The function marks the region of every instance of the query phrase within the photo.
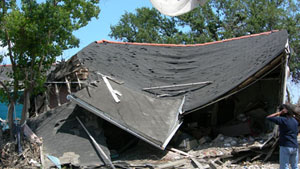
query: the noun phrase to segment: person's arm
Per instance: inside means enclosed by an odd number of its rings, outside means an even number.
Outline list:
[[[281,111],[274,113],[267,116],[267,118],[280,116],[282,113]]]
[[[278,125],[282,123],[282,118],[281,120],[280,115],[286,113],[284,111],[280,111],[275,113],[274,113],[267,116],[266,118],[271,121],[277,124]]]

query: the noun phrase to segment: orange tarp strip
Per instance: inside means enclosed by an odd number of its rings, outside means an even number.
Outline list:
[[[144,43],[130,42],[120,42],[104,40],[97,41],[97,43],[104,43],[121,44],[140,45],[147,46],[158,46],[175,47],[185,47],[202,46],[214,44],[230,41],[236,40],[243,39],[251,37],[259,36],[264,35],[268,35],[274,32],[278,32],[280,30],[272,30],[274,31],[270,31],[256,34],[247,35],[239,37],[231,38],[232,39],[227,39],[219,41],[209,42],[201,44],[167,44],[148,43]]]

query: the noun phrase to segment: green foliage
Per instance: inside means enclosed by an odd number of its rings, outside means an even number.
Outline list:
[[[111,34],[108,36],[114,37],[117,39],[121,39],[127,42],[146,42],[151,43],[149,42],[156,43],[177,43],[176,35],[183,33],[176,28],[175,19],[166,17],[161,15],[158,11],[154,9],[145,8],[141,8],[136,10],[136,14],[126,12],[122,17],[118,24],[115,26],[111,26]]]
[[[121,18],[118,24],[111,26],[111,31],[110,36],[118,40],[129,42],[169,43],[173,43],[190,44],[207,42],[225,39],[256,33],[264,32],[272,30],[279,30],[286,29],[289,34],[289,40],[293,53],[290,61],[290,65],[294,79],[299,81],[300,77],[300,21],[300,1],[290,0],[211,0],[202,7],[197,8],[190,12],[181,16],[175,17],[166,17],[162,15],[154,9],[144,8],[136,9],[136,13],[125,13]]]
[[[2,47],[9,46],[9,51],[5,56],[10,58],[12,65],[12,71],[8,76],[14,79],[13,83],[6,83],[7,86],[14,90],[12,96],[14,103],[19,97],[18,91],[23,89],[33,94],[43,91],[43,86],[46,79],[46,73],[55,61],[57,56],[62,55],[63,50],[79,46],[79,39],[74,36],[73,32],[78,29],[87,25],[90,20],[95,17],[97,18],[100,11],[98,6],[99,0],[46,0],[42,2],[35,0],[21,0],[18,6],[15,0],[2,0],[0,3],[0,41]],[[0,91],[0,95],[5,95],[4,91]]]

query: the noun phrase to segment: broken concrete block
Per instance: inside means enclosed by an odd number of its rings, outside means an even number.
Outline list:
[[[233,139],[232,137],[231,137],[226,137],[228,138],[224,139],[224,143],[229,143],[234,140]]]
[[[212,140],[211,139],[211,138],[207,136],[202,137],[200,140],[198,140],[199,145],[206,143]]]
[[[197,140],[191,136],[185,133],[182,133],[178,138],[176,142],[176,147],[179,149],[184,151],[188,151],[198,146],[199,145]]]
[[[229,143],[224,143],[224,146],[227,147],[231,147],[231,144]]]
[[[223,134],[219,134],[213,141],[214,142],[219,142],[224,140],[224,135]]]

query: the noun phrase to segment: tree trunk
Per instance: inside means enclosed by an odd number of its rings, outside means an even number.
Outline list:
[[[13,116],[15,107],[15,103],[11,101],[8,108],[8,114],[7,114],[9,122],[10,134],[10,140],[13,141],[14,139],[14,128],[15,130],[14,120]]]
[[[24,97],[23,106],[21,120],[20,124],[23,125],[24,123],[27,119],[28,109],[30,103],[30,99],[29,95],[30,97],[30,93],[27,88],[26,90],[25,88],[24,93]]]
[[[30,104],[30,93],[27,88],[26,90],[25,88],[24,92],[24,96],[23,107],[22,112],[20,126],[21,124],[21,129],[20,133],[21,137],[20,141],[22,142],[23,141],[23,137],[24,133],[23,135],[24,131],[23,133],[24,129],[23,131],[24,128],[23,127],[26,122],[28,114],[28,108]]]

